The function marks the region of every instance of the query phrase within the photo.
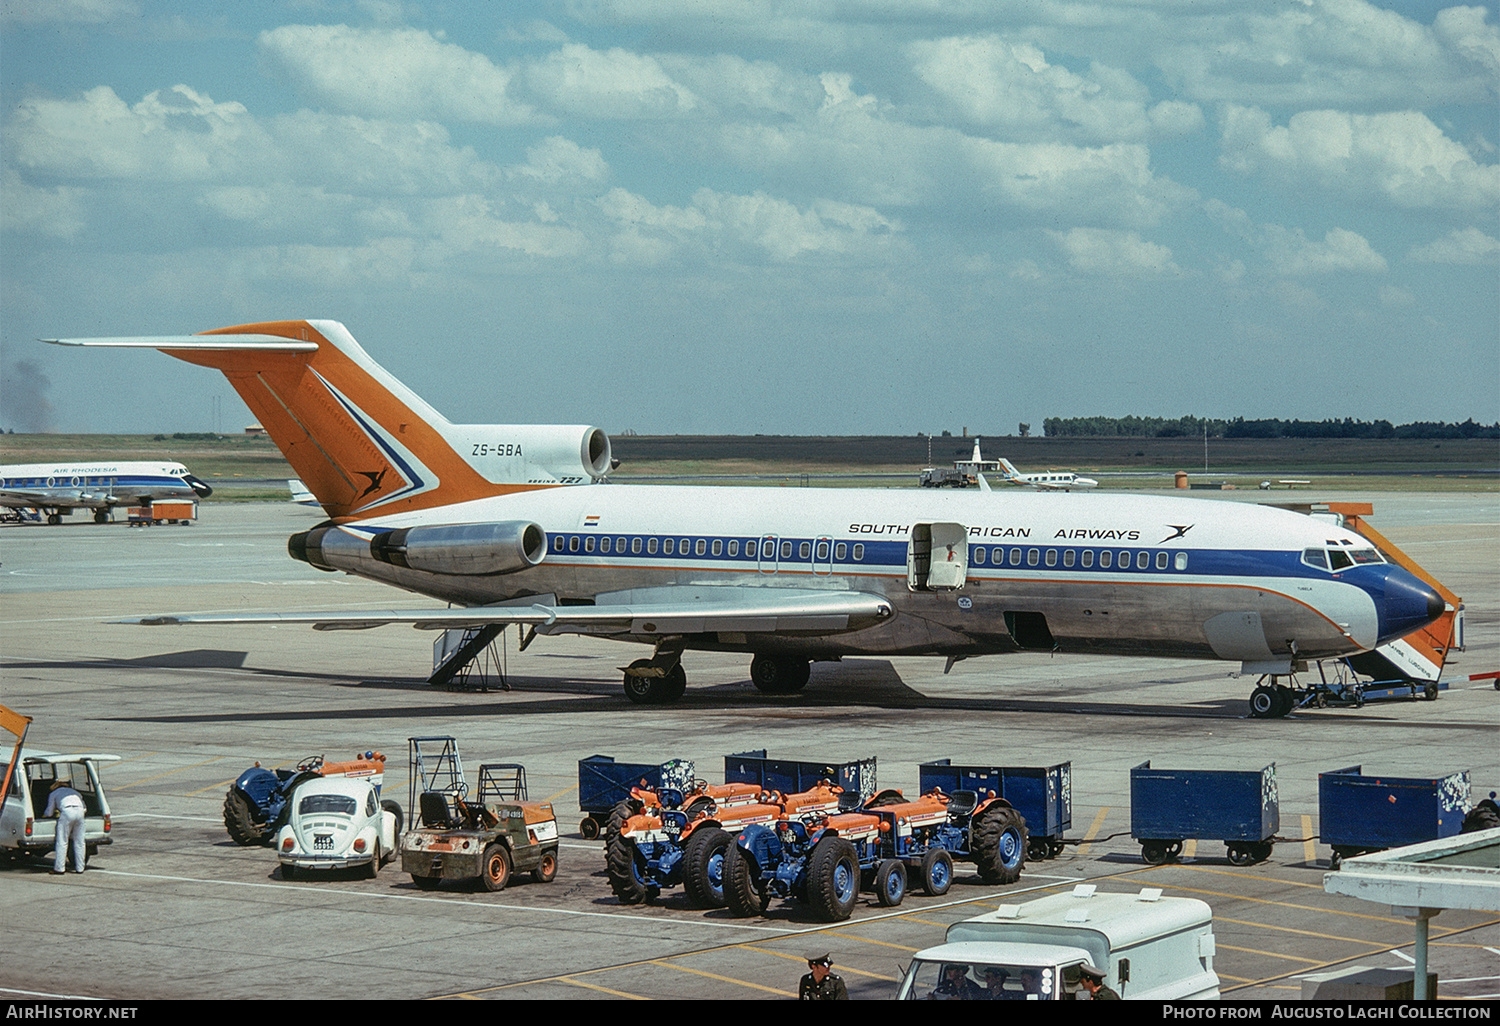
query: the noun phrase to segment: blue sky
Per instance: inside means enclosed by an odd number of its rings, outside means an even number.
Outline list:
[[[1009,433],[1050,416],[1127,415],[1497,421],[1500,417],[1500,24],[1493,8],[1358,0],[1031,2],[976,0],[585,0],[501,3],[415,2],[160,3],[149,0],[0,0],[0,346],[0,429],[75,431],[236,431],[251,418],[219,376],[148,352],[86,352],[39,346],[36,337],[178,333],[259,320],[320,316],[343,321],[373,356],[456,422],[591,422],[616,433]]]

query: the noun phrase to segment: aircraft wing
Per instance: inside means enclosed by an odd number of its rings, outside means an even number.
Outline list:
[[[894,613],[891,604],[884,597],[861,592],[718,586],[678,586],[599,595],[595,605],[561,605],[554,602],[434,609],[197,614],[133,617],[112,622],[145,625],[206,624],[307,624],[318,630],[367,629],[392,624],[407,624],[423,630],[442,630],[514,623],[534,626],[540,634],[576,633],[580,634],[653,636],[713,632],[764,633],[819,635],[857,630],[885,621]]]

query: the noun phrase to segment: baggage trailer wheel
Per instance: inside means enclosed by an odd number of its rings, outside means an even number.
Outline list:
[[[589,840],[597,839],[600,834],[600,826],[597,820],[590,815],[585,817],[580,823],[579,830],[584,839]]]

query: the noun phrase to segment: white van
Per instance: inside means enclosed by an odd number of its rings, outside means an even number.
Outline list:
[[[1089,962],[1105,974],[1105,983],[1125,1000],[1204,1000],[1220,998],[1218,977],[1213,970],[1215,948],[1210,907],[1198,899],[1162,896],[1160,889],[1144,889],[1138,894],[1098,893],[1092,884],[1081,884],[1071,892],[1053,895],[952,924],[947,931],[947,943],[917,952],[901,983],[897,999],[1044,1000],[1075,1000],[1089,997],[1079,982],[1079,968]]]
[[[101,763],[119,761],[118,755],[94,754],[61,755],[23,749],[19,770],[14,774],[0,814],[0,852],[12,859],[33,855],[50,855],[53,849],[57,818],[43,818],[53,781],[63,779],[82,796],[86,807],[85,834],[87,856],[94,856],[100,846],[112,843],[110,808],[104,791],[99,767]],[[0,781],[4,778],[9,765],[0,760]]]

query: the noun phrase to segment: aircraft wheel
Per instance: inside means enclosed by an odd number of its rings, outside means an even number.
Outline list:
[[[61,515],[56,513],[51,513],[47,515],[46,522],[50,525],[60,525],[62,521]]]
[[[750,669],[752,683],[762,693],[780,695],[791,694],[799,691],[809,682],[811,662],[793,657],[758,655],[753,658]]]
[[[624,690],[627,698],[637,704],[651,705],[662,704],[677,700],[685,692],[686,682],[685,672],[679,662],[662,677],[640,676],[627,673],[624,677]],[[645,668],[654,665],[650,659],[640,659],[631,663],[631,669]]]
[[[1282,718],[1289,714],[1295,707],[1297,701],[1296,694],[1292,689],[1278,686],[1275,690],[1275,707],[1272,714],[1274,718]]]
[[[1249,700],[1250,715],[1254,718],[1273,718],[1278,715],[1277,711],[1279,704],[1275,688],[1261,684],[1253,690]]]
[[[94,523],[99,524],[109,523],[110,516],[107,510],[101,510],[94,511],[93,517]]]

